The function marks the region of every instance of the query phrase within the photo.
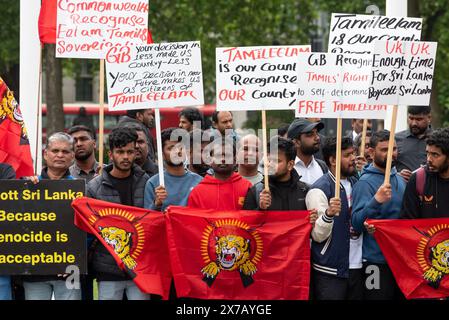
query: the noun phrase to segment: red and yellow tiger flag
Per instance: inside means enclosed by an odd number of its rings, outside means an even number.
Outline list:
[[[133,207],[83,197],[73,200],[72,205],[75,211],[75,225],[84,231],[94,234],[107,249],[115,259],[119,267],[129,274],[140,290],[144,292],[159,295],[164,299],[168,299],[172,276],[170,269],[166,237],[165,217],[159,212]]]
[[[9,164],[14,168],[17,178],[34,175],[33,162],[32,160],[30,146],[25,126],[19,106],[16,101],[13,94],[9,89],[4,81],[0,77],[0,162]]]
[[[374,236],[381,249],[396,280],[401,290],[407,299],[426,298],[442,298],[449,297],[449,218],[433,219],[393,220],[368,220],[368,223],[374,225],[376,229]]]
[[[309,299],[310,264],[310,244],[309,239],[311,228],[308,218],[308,211],[285,211],[281,212],[269,211],[224,211],[202,210],[171,206],[167,212],[167,233],[173,276],[178,297],[187,297],[205,299],[221,299],[240,300]]]

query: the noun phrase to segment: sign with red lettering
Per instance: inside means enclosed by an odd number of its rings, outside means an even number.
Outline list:
[[[148,31],[148,17],[149,7],[148,0],[57,0],[56,57],[73,58],[104,59],[109,50],[119,50],[124,46],[128,46],[147,43]]]
[[[310,51],[310,45],[303,46],[283,46],[261,47],[240,47],[216,48],[216,88],[217,95],[216,100],[217,110],[237,111],[246,110],[281,110],[294,109],[297,101],[297,84],[298,56]]]
[[[330,29],[328,51],[332,53],[372,53],[374,49],[374,42],[379,40],[402,41],[419,41],[421,36],[422,26],[422,18],[401,17],[370,15],[364,15],[333,13],[332,15]]]
[[[372,77],[371,85],[369,89],[369,103],[381,103],[399,105],[429,105],[431,93],[437,46],[437,42],[378,41],[375,45],[375,49],[373,58]]]
[[[296,105],[296,117],[340,118],[359,119],[369,118],[370,119],[381,119],[385,117],[387,105],[383,104],[366,104],[369,90],[372,60],[372,55],[354,54],[314,53],[309,53],[298,56],[298,64],[302,66],[298,70],[298,101]]]
[[[123,47],[115,53],[109,52],[106,59],[109,110],[122,110],[169,107],[203,105],[204,101],[200,42],[179,42],[177,43],[166,43],[127,47]]]

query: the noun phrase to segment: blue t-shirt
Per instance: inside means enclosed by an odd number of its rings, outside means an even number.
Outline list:
[[[161,208],[156,208],[154,204],[155,196],[155,188],[159,186],[159,174],[155,175],[148,180],[145,187],[144,198],[144,208],[164,211],[169,205],[186,206],[191,191],[202,179],[202,177],[190,171],[186,170],[184,175],[180,176],[175,176],[170,174],[164,170],[165,188],[168,195],[166,200],[163,203]]]

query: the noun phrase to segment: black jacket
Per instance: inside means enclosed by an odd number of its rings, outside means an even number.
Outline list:
[[[101,243],[97,242],[97,244],[93,246],[92,259],[93,268],[100,281],[108,277],[108,281],[130,280],[129,276],[118,267],[113,257]],[[96,177],[88,183],[87,190],[87,196],[92,198],[115,203],[121,203],[119,192],[114,188],[110,178],[109,172],[113,169],[113,165],[109,165],[103,169],[102,174]],[[147,174],[138,166],[134,165],[132,170],[133,178],[133,185],[132,189],[134,190],[133,199],[133,205],[136,207],[143,207],[144,201],[144,191],[146,183],[149,178]]]
[[[426,218],[438,218],[449,217],[449,202],[448,198],[449,192],[449,179],[442,179],[438,173],[429,172],[427,169],[425,175],[425,182],[423,190],[423,195],[418,195],[416,183],[416,173],[413,173],[408,182],[404,193],[401,211],[401,218],[409,219]]]
[[[309,186],[305,183],[299,180],[299,176],[295,170],[291,170],[291,178],[288,184],[289,184],[288,193],[281,195],[281,192],[286,192],[279,189],[279,182],[269,176],[269,185],[272,198],[271,206],[267,209],[271,211],[294,210],[306,210],[305,199]],[[243,210],[261,210],[259,207],[260,192],[264,189],[264,181],[258,183],[249,190],[244,201]]]

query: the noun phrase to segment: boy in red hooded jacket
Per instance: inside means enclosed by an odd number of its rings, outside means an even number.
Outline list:
[[[236,161],[236,149],[235,142],[231,139],[218,139],[213,142],[211,150],[211,167],[213,170],[213,175],[207,175],[191,192],[188,201],[188,207],[204,209],[225,210],[241,210],[247,193],[252,186],[250,182],[242,178],[239,174],[234,172]]]

